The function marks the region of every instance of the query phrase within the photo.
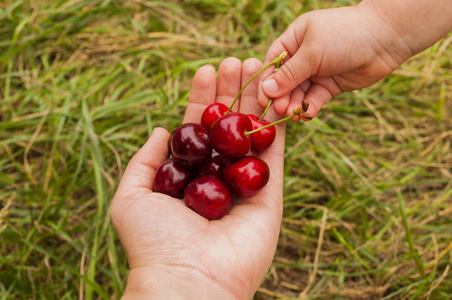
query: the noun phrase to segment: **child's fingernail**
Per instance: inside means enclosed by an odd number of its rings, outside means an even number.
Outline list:
[[[279,88],[275,80],[273,79],[268,79],[263,82],[263,86],[264,92],[269,93],[267,94],[273,95],[277,93],[279,89]]]

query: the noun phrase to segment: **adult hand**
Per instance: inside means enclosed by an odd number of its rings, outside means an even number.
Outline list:
[[[127,255],[130,271],[124,299],[162,298],[169,299],[250,299],[263,280],[271,264],[276,249],[282,214],[283,159],[285,135],[285,124],[276,125],[277,135],[273,145],[259,157],[266,161],[271,170],[269,182],[255,197],[236,200],[231,211],[220,220],[209,221],[185,206],[183,200],[177,199],[152,191],[152,182],[156,169],[168,156],[167,145],[169,134],[165,129],[155,128],[150,138],[131,160],[124,174],[112,203],[110,213],[111,221],[119,236]],[[227,58],[220,64],[217,81],[215,68],[209,65],[201,67],[194,77],[189,101],[183,122],[199,122],[203,111],[210,103],[221,102],[229,106],[243,84],[263,65],[258,59],[248,59],[242,64],[237,58]],[[233,110],[258,115],[263,112],[257,101],[257,78],[245,90]],[[271,121],[278,119],[278,115],[270,110],[266,118]]]

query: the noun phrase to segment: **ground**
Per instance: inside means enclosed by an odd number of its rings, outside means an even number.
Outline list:
[[[201,0],[197,1],[7,0],[0,3],[0,292],[2,299],[119,299],[124,289],[127,267],[124,253],[109,221],[108,208],[125,165],[147,138],[155,125],[172,130],[180,123],[186,106],[193,73],[207,62],[216,66],[227,56],[264,58],[267,48],[299,14],[315,9],[353,4],[357,1],[219,1]],[[388,78],[368,88],[335,97],[312,122],[289,123],[285,158],[284,215],[277,252],[267,277],[255,295],[255,299],[447,299],[452,292],[450,266],[452,243],[452,71],[452,39],[450,35],[406,62]]]

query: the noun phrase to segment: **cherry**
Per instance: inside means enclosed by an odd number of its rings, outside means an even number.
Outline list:
[[[201,119],[201,125],[205,127],[210,133],[210,130],[214,122],[227,113],[229,108],[224,104],[220,103],[213,103],[208,106],[203,113]]]
[[[155,174],[153,182],[153,191],[156,192],[161,193],[177,198],[183,198],[185,189],[190,182],[193,178],[193,174],[191,170],[182,166],[179,162],[174,159],[168,159],[161,164],[158,168]]]
[[[261,153],[271,146],[276,136],[276,130],[274,126],[271,126],[251,134],[252,142],[251,151],[255,153]],[[252,129],[255,130],[271,123],[265,120],[260,120],[257,116],[250,114],[246,115],[249,117],[252,123]]]
[[[247,156],[237,161],[226,166],[223,171],[223,177],[225,182],[233,193],[241,197],[251,197],[257,194],[259,190],[265,186],[269,180],[270,172],[268,165],[261,159],[251,156]]]
[[[214,150],[213,149],[211,158],[206,162],[198,167],[195,172],[196,176],[200,176],[211,175],[218,177],[220,179],[222,179],[222,175],[223,169],[229,161],[225,156],[219,154]]]
[[[183,166],[193,167],[207,160],[211,155],[212,148],[207,130],[199,124],[191,123],[186,123],[178,127],[173,131],[171,141],[171,152],[174,158],[176,158]]]
[[[223,181],[212,175],[208,175],[195,178],[194,180],[189,183],[185,191],[184,201],[186,205],[202,216],[210,220],[220,219],[221,218],[228,213],[232,205],[232,197],[231,193]]]
[[[203,113],[201,123],[208,131],[210,129],[211,142],[214,149],[221,154],[230,157],[242,157],[246,155],[251,148],[252,138],[248,136],[262,129],[259,128],[250,132],[253,128],[251,122],[247,116],[243,114],[230,112],[232,108],[248,84],[263,71],[272,65],[276,65],[275,71],[281,66],[283,59],[287,57],[288,53],[284,51],[272,61],[263,67],[246,82],[236,96],[229,108],[224,105],[219,103],[215,103],[208,106]],[[256,147],[256,152],[263,151],[262,149],[273,142],[270,137],[257,137],[258,144]],[[272,102],[270,100],[267,108],[259,121],[260,123]],[[274,125],[262,122],[262,126],[268,127]],[[262,136],[268,136],[264,132]],[[270,138],[270,141],[262,141]],[[275,129],[269,129],[270,132]]]
[[[210,140],[213,148],[220,154],[230,157],[237,158],[245,156],[250,151],[252,144],[252,135],[272,127],[277,124],[282,122],[286,122],[296,116],[301,116],[307,119],[312,119],[312,116],[311,116],[305,112],[309,106],[307,102],[303,101],[303,107],[295,107],[291,115],[272,123],[267,122],[262,120],[263,116],[256,121],[258,123],[258,128],[254,129],[250,117],[241,113],[229,113],[222,117],[221,117],[212,125],[210,133]],[[275,135],[263,133],[263,135],[256,138],[257,144],[257,151],[261,150],[261,148],[269,146],[273,141]]]
[[[245,133],[252,130],[252,124],[250,118],[241,113],[230,113],[218,119],[212,126],[210,133],[212,147],[220,154],[230,157],[244,157],[250,150],[252,141],[250,136],[247,136]]]

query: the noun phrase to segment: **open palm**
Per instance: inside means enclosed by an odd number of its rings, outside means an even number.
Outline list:
[[[282,189],[285,124],[278,124],[276,140],[271,147],[259,157],[267,162],[271,170],[269,183],[255,197],[236,200],[231,211],[220,220],[209,221],[185,206],[183,201],[152,191],[152,180],[156,168],[168,157],[167,144],[169,133],[164,129],[157,127],[147,142],[131,160],[124,174],[111,207],[111,219],[126,252],[130,268],[127,292],[146,293],[169,296],[174,295],[184,298],[237,299],[250,299],[262,281],[271,264],[276,249],[282,213]],[[199,123],[203,111],[211,103],[220,102],[229,106],[241,87],[263,64],[256,59],[248,59],[242,64],[237,58],[227,58],[220,64],[217,82],[215,69],[209,65],[201,67],[194,77],[189,101],[183,123],[190,122]],[[239,101],[232,110],[260,115],[263,109],[257,104],[258,84],[256,79],[244,91]],[[276,120],[279,116],[271,110],[265,118],[270,121]]]

